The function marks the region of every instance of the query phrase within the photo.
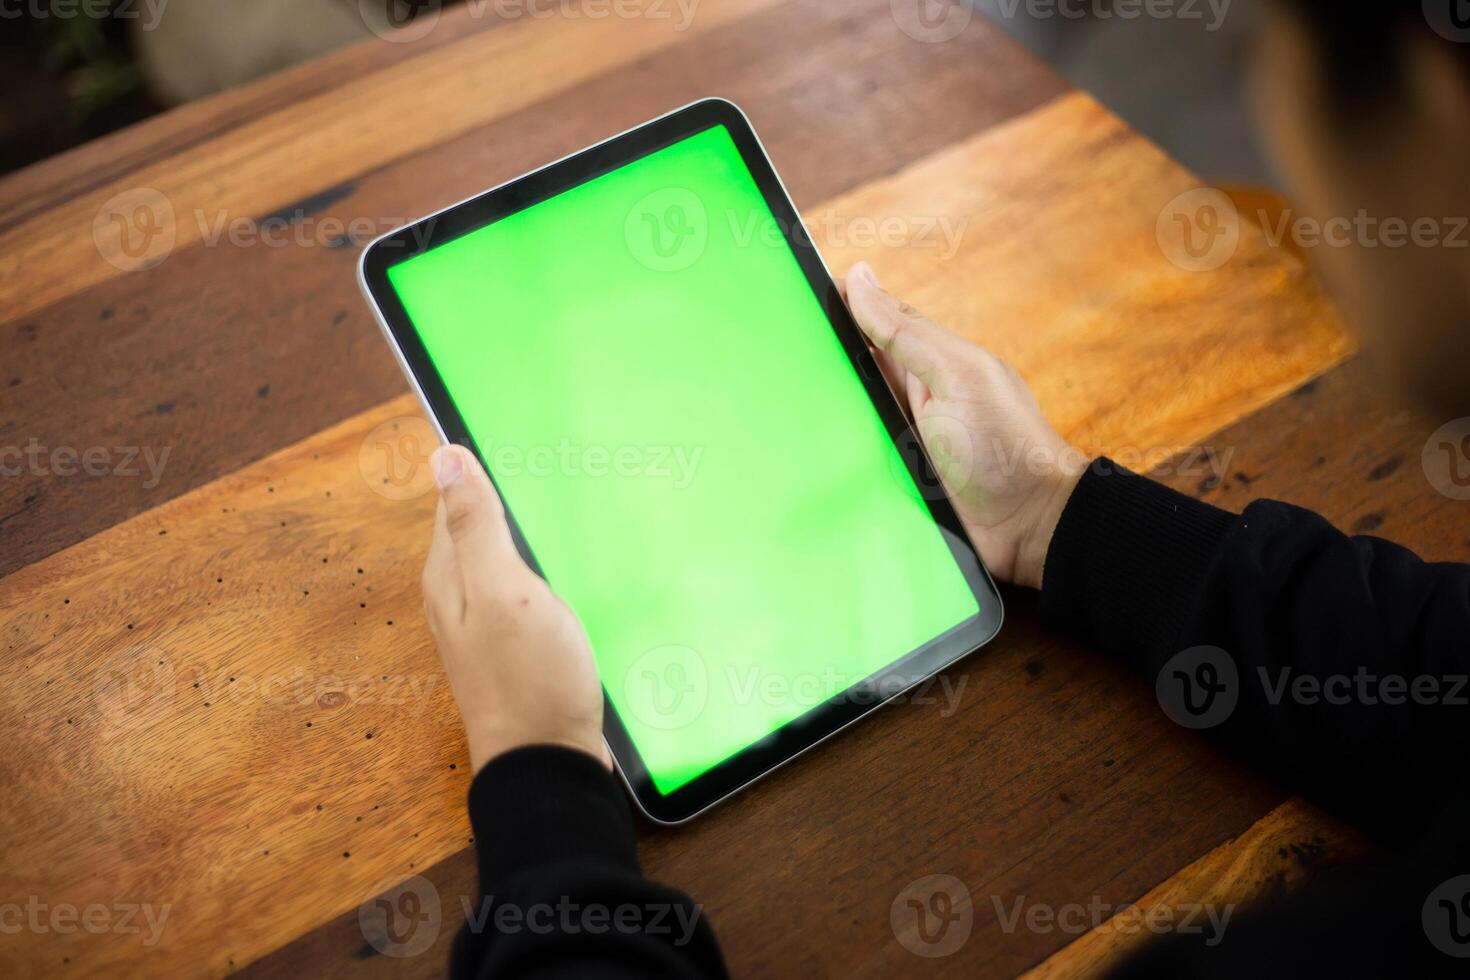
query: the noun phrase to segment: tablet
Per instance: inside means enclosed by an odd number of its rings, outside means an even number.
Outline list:
[[[662,824],[686,820],[891,699],[916,691],[937,702],[932,677],[994,636],[1003,615],[998,594],[747,120],[733,103],[712,99],[694,103],[382,237],[361,256],[359,283],[442,438],[476,451],[501,496],[521,555],[581,617],[606,694],[605,737],[618,770],[642,812]]]

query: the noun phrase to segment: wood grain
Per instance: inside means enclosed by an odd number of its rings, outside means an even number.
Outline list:
[[[1155,936],[1148,923],[1178,923],[1186,927],[1213,928],[1200,908],[1209,907],[1224,931],[1233,915],[1243,907],[1304,886],[1323,866],[1360,859],[1369,849],[1363,838],[1300,800],[1293,798],[1270,812],[1239,837],[1220,845],[1023,976],[1023,980],[1069,980],[1102,977]]]
[[[412,566],[420,554],[427,496],[406,505],[380,495],[361,473],[360,450],[373,460],[372,427],[413,410],[405,397],[24,570],[0,583],[7,600],[4,640],[8,665],[26,679],[0,693],[0,712],[17,739],[0,767],[5,785],[18,791],[0,819],[7,840],[27,839],[27,847],[7,849],[2,877],[14,892],[75,904],[146,903],[171,910],[161,942],[151,947],[131,936],[6,935],[3,957],[29,975],[125,972],[144,968],[172,975],[219,974],[270,949],[303,925],[304,901],[334,906],[384,873],[405,872],[469,841],[466,818],[425,819],[462,811],[464,755],[444,677],[430,658]]]
[[[1028,380],[1056,425],[1089,452],[1110,450],[1160,461],[1270,401],[1350,354],[1354,346],[1298,261],[1267,243],[1257,226],[1243,223],[1234,257],[1215,271],[1189,271],[1168,260],[1156,236],[1157,220],[1173,197],[1198,186],[1194,178],[1085,95],[1077,93],[866,186],[818,210],[814,233],[831,268],[844,269],[863,256],[905,283],[904,299],[938,321],[1001,354]],[[856,231],[887,222],[908,231],[871,248]],[[1125,360],[1146,355],[1135,371],[1114,371]],[[1249,346],[1257,356],[1237,357],[1238,344]],[[1066,140],[1045,138],[1047,133],[1067,133]]]
[[[31,841],[3,856],[3,878],[52,902],[149,901],[173,907],[163,939],[152,948],[115,936],[18,934],[0,942],[24,971],[219,973],[255,960],[403,877],[465,847],[465,758],[452,708],[421,618],[416,587],[432,495],[392,501],[372,460],[402,444],[382,423],[410,426],[411,403],[400,398],[136,517],[1,580],[14,681],[0,694],[0,718],[14,748],[0,768],[22,802],[0,816],[5,838]],[[896,707],[681,832],[651,836],[643,851],[651,871],[696,893],[722,924],[732,964],[740,974],[804,965],[818,970],[835,949],[862,954],[852,972],[875,974],[912,965],[906,950],[884,939],[889,904],[906,883],[932,870],[960,876],[977,895],[1025,893],[1059,900],[1079,883],[1123,897],[1139,894],[1264,813],[1276,800],[1197,743],[1179,739],[1126,676],[1039,630],[1025,596],[1012,596],[1012,621],[1001,643],[951,674],[969,690],[946,718],[935,704]],[[1186,183],[1180,172],[1086,97],[1071,97],[824,207],[884,217],[919,199],[968,202],[970,228],[950,262],[888,251],[874,256],[889,284],[1005,350],[1041,324],[992,319],[993,309],[1022,306],[1042,263],[1057,307],[1089,300],[1066,250],[1040,246],[1050,235],[1076,242],[1116,242],[1131,267],[1103,313],[1073,319],[1070,345],[1089,354],[1090,379],[1061,357],[1032,362],[1029,375],[1068,433],[1107,448],[1144,434],[1173,446],[1257,403],[1261,386],[1296,385],[1339,359],[1345,343],[1294,261],[1264,254],[1224,266],[1208,291],[1135,246],[1157,197],[1129,180]],[[972,182],[996,180],[995,161],[1045,161],[1057,197],[1077,196],[1086,206],[1040,205],[1024,231],[996,196],[974,195]],[[1013,972],[1052,953],[1062,937],[1032,935],[966,946],[941,972]],[[1097,395],[1104,383],[1136,391],[1128,410],[1071,411],[1074,383]],[[1201,329],[1221,295],[1232,297],[1235,325],[1228,338]],[[810,928],[771,936],[772,909],[797,910]],[[1177,378],[1181,391],[1149,398],[1134,380],[1159,374]],[[400,461],[423,482],[424,437]],[[1220,366],[1210,383],[1183,384],[1198,361]],[[974,289],[975,249],[989,260],[988,289]],[[1082,177],[1100,163],[1111,176],[1112,194]],[[272,693],[299,673],[306,695]],[[1155,314],[1161,290],[1173,297],[1174,318]],[[1120,323],[1133,323],[1130,343],[1113,342]]]
[[[912,709],[896,708],[896,729],[916,728],[901,760],[922,771],[861,780],[853,774],[886,773],[897,748],[884,711],[858,733],[825,746],[814,775],[796,771],[790,797],[773,784],[731,801],[730,827],[706,837],[701,822],[684,834],[649,833],[642,844],[645,867],[655,876],[674,881],[702,901],[734,894],[736,898],[710,913],[731,954],[747,975],[775,975],[778,965],[869,900],[864,931],[825,945],[799,962],[823,974],[843,973],[875,958],[901,975],[924,971],[1009,976],[1039,965],[1073,938],[1054,934],[1045,940],[981,923],[961,952],[938,963],[919,962],[897,946],[878,901],[864,899],[864,888],[882,891],[861,870],[877,851],[871,824],[899,824],[908,840],[900,845],[914,877],[936,871],[987,882],[988,895],[971,890],[982,908],[996,895],[1007,907],[1022,893],[1045,903],[1135,902],[1220,843],[1219,858],[1246,869],[1271,865],[1271,855],[1250,843],[1286,826],[1297,828],[1281,887],[1294,887],[1319,857],[1323,865],[1351,855],[1341,827],[1312,808],[1293,802],[1254,836],[1247,830],[1282,798],[1207,752],[1197,734],[1155,729],[1159,713],[1137,679],[1112,675],[1092,657],[1042,632],[1026,596],[1009,593],[1006,632],[982,658],[951,673],[979,695],[979,703],[947,720]],[[1470,561],[1470,539],[1460,505],[1433,492],[1418,463],[1419,451],[1440,420],[1402,406],[1362,358],[1356,358],[1204,441],[1222,471],[1219,478],[1172,460],[1154,475],[1177,488],[1237,511],[1254,498],[1275,497],[1313,508],[1345,529],[1382,534],[1435,560]],[[438,944],[409,961],[373,956],[354,910],[260,961],[249,973],[269,977],[437,976],[458,919],[442,921]],[[679,866],[678,853],[708,840],[751,861],[799,865],[778,889],[767,886],[762,869],[701,871],[698,858]],[[466,849],[423,873],[454,914],[477,897],[472,850]],[[1006,851],[936,858],[933,849],[954,838],[971,845],[977,825],[1015,825],[1019,840],[995,840]],[[995,784],[1036,787],[1048,781],[1056,796],[1037,790],[1031,813],[1007,810],[996,802]],[[811,858],[813,809],[839,840]],[[1259,895],[1258,880],[1248,875],[1232,884],[1223,874],[1216,885],[1247,901]],[[1051,746],[1059,730],[1076,728],[1083,747]],[[974,759],[999,752],[1001,772],[977,773]],[[775,829],[761,822],[771,807],[794,810]],[[970,670],[1003,662],[979,689]],[[831,863],[845,867],[833,895]],[[1165,762],[1181,751],[1189,760],[1179,769]],[[1075,968],[1095,975],[1089,960],[1079,955]],[[1001,875],[984,878],[996,861],[1006,866]],[[1105,955],[1110,948],[1089,943],[1082,949]],[[766,912],[779,907],[776,925]]]
[[[357,80],[355,84],[283,106],[266,119],[237,127],[223,147],[209,141],[143,167],[126,178],[74,198],[0,235],[0,305],[19,318],[84,288],[164,260],[170,250],[207,237],[213,214],[262,215],[408,153],[423,150],[621,64],[681,41],[670,19],[632,16],[569,20],[528,18],[480,32]],[[94,221],[121,194],[127,214],[140,202],[168,233],[144,239],[128,229],[141,250],[135,257],[110,222],[94,233]],[[712,30],[778,0],[726,0],[703,7],[685,30],[692,35]],[[426,93],[457,93],[470,97],[425,97]],[[644,8],[653,0],[632,0]]]
[[[292,167],[276,197],[283,202],[308,178],[308,199],[277,208],[310,243],[277,248],[190,245],[157,268],[112,279],[9,323],[0,307],[0,343],[8,353],[0,379],[0,447],[135,447],[170,456],[157,483],[30,471],[0,482],[0,575],[13,570],[401,393],[405,385],[358,296],[353,275],[358,239],[326,233],[354,221],[377,231],[436,209],[684,102],[718,92],[745,107],[798,203],[809,207],[1047,101],[1063,83],[980,19],[947,45],[919,44],[896,28],[884,0],[856,0],[852,4],[787,3],[692,37],[440,143],[333,186],[313,167]],[[232,153],[239,123],[191,121],[146,141]],[[318,74],[262,82],[249,110],[268,128],[274,118],[257,110],[299,98]],[[96,161],[84,184],[137,182],[136,167],[119,176],[106,157]],[[196,139],[198,128],[222,130],[217,140]],[[321,384],[324,359],[331,363],[331,384]],[[260,217],[228,206],[231,219]],[[331,146],[312,145],[312,154],[335,152]]]
[[[81,194],[93,191],[159,159],[219,137],[242,125],[323,91],[350,84],[365,74],[498,24],[500,18],[474,17],[469,6],[462,5],[448,9],[430,32],[410,45],[374,38],[284,69],[254,83],[240,86],[180,106],[61,153],[16,172],[0,176],[0,233]],[[507,4],[503,9],[509,18],[517,15],[516,8]]]
[[[1448,420],[1416,407],[1384,377],[1373,359],[1359,356],[1337,370],[1304,385],[1256,417],[1224,430],[1209,441],[1216,458],[1225,464],[1222,480],[1205,473],[1173,473],[1166,478],[1171,485],[1225,508],[1238,510],[1256,498],[1282,499],[1314,509],[1347,533],[1376,535],[1400,543],[1428,561],[1470,562],[1470,528],[1464,503],[1441,496],[1426,478],[1421,457],[1432,434]]]
[[[993,913],[994,901],[1007,907],[1019,897],[1056,905],[1094,894],[1113,905],[1128,901],[1270,810],[1280,797],[1163,720],[1147,690],[1126,673],[1041,629],[1030,594],[1009,593],[1006,630],[991,648],[945,675],[958,704],[950,714],[940,693],[933,704],[896,704],[679,831],[646,829],[639,848],[646,873],[689,891],[713,923],[734,976],[1012,976],[1053,952],[1073,936],[1002,930]],[[429,977],[441,975],[465,906],[479,901],[472,856],[467,849],[424,872],[444,909],[435,946],[405,960],[374,955],[353,908],[244,972],[254,977]],[[949,874],[968,886],[975,912],[973,931],[963,946],[941,959],[921,959],[899,943],[890,924],[891,907],[907,884],[931,874]]]

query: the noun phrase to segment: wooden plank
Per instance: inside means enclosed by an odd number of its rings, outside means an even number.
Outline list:
[[[1167,457],[1169,447],[1190,445],[1347,357],[1353,345],[1299,263],[1269,246],[1257,227],[1243,224],[1235,257],[1215,272],[1186,271],[1166,261],[1156,236],[1157,219],[1172,199],[1196,186],[1195,179],[1083,94],[1074,94],[1028,116],[921,162],[886,181],[874,182],[820,210],[814,233],[830,266],[839,270],[870,254],[876,266],[912,285],[903,296],[929,316],[1006,357],[1031,384],[1056,425],[1089,452],[1110,448]],[[892,220],[912,233],[883,239],[875,249],[856,231]],[[1100,366],[1145,355],[1150,367],[1123,375]],[[1239,357],[1230,352],[1245,330],[1260,356]],[[1042,128],[1069,134],[1065,141],[1035,138]]]
[[[52,902],[168,901],[175,911],[159,944],[146,949],[118,935],[18,935],[0,940],[5,957],[37,973],[64,966],[90,973],[147,965],[151,973],[218,972],[253,961],[391,883],[464,847],[465,756],[446,689],[421,619],[417,582],[433,494],[392,501],[363,461],[402,443],[377,428],[412,408],[399,398],[0,580],[13,682],[0,692],[0,721],[12,747],[0,771],[21,802],[0,815],[0,834],[33,842],[0,858],[0,877]],[[721,922],[737,973],[816,963],[824,954],[863,955],[861,973],[902,968],[909,954],[873,931],[904,884],[932,869],[957,875],[979,893],[1014,888],[1045,862],[1034,893],[1060,898],[1081,874],[1093,888],[1134,896],[1267,811],[1273,796],[1172,730],[1121,672],[1040,631],[1023,596],[1012,596],[1012,623],[997,646],[949,676],[969,689],[947,718],[932,704],[881,711],[859,737],[841,739],[682,832],[652,836],[644,848],[650,870],[696,892]],[[1092,326],[1079,319],[1068,348],[1087,352],[1093,377],[1080,380],[1070,358],[1032,362],[1029,373],[1045,404],[1083,385],[1096,397],[1159,373],[1195,400],[1185,412],[1173,390],[1120,411],[1062,414],[1065,429],[1106,446],[1124,444],[1141,430],[1173,445],[1260,398],[1259,389],[1297,383],[1337,360],[1344,345],[1329,311],[1293,262],[1259,254],[1210,274],[1216,289],[1190,291],[1180,270],[1129,245],[1154,221],[1155,195],[1140,188],[1103,194],[1083,176],[1100,166],[1118,181],[1184,178],[1155,150],[1085,97],[1073,95],[828,206],[839,214],[897,215],[921,185],[926,200],[970,202],[969,227],[952,261],[877,255],[888,284],[1004,348],[1015,340],[975,312],[1005,306],[1005,291],[1033,289],[1032,264],[1052,263],[1058,295],[1078,287],[1075,251],[1041,247],[1049,235],[1107,244],[1134,265]],[[1047,161],[1055,195],[1086,197],[1087,207],[1040,206],[1023,228],[1006,209],[965,190],[1002,161]],[[1014,972],[1054,951],[1054,936],[969,945],[946,968]],[[771,900],[820,922],[832,941],[814,949],[801,930],[769,936]],[[309,697],[261,695],[261,682],[300,671]],[[1225,295],[1236,305],[1229,338],[1198,328]],[[988,289],[976,290],[970,249],[990,257]],[[1186,384],[1199,363],[1222,364],[1221,382]],[[1148,314],[1169,290],[1183,297],[1172,319]],[[1130,343],[1089,342],[1109,339],[1122,321],[1136,325]],[[1035,331],[1041,326],[1013,319],[1006,330]],[[242,901],[258,911],[237,923]]]
[[[363,75],[497,24],[499,19],[474,16],[468,4],[446,10],[430,33],[410,44],[376,38],[288,67],[257,81],[190,102],[17,171],[0,177],[0,233],[79,195],[103,187],[156,160],[219,137],[241,125],[323,91],[350,84]],[[518,15],[514,7],[503,7],[507,17]]]
[[[1277,798],[1202,751],[1200,739],[1173,731],[1151,742],[1156,711],[1132,677],[1087,687],[1069,679],[1033,695],[1022,687],[1033,676],[1098,669],[1091,657],[1041,633],[1027,602],[1009,594],[1007,630],[980,662],[1004,655],[1012,641],[1028,655],[1018,669],[1013,658],[982,689],[981,710],[945,721],[899,707],[896,727],[918,727],[908,761],[927,771],[954,755],[939,792],[914,775],[901,775],[851,806],[855,816],[833,832],[858,835],[860,843],[832,848],[831,861],[862,866],[868,821],[899,822],[914,839],[909,858],[914,878],[924,870],[980,879],[991,855],[977,854],[966,863],[934,859],[930,844],[989,821],[1021,822],[1031,835],[1009,858],[1006,874],[989,880],[980,904],[997,895],[1007,907],[1021,893],[1056,905],[1098,898],[1111,904],[1138,902],[1219,841],[1227,841],[1200,869],[1222,868],[1216,880],[1187,875],[1161,891],[1187,901],[1184,883],[1202,881],[1241,904],[1260,896],[1260,877],[1249,872],[1272,865],[1270,850],[1252,843],[1275,834],[1286,837],[1290,867],[1276,867],[1280,887],[1296,888],[1311,861],[1336,862],[1358,853],[1354,836],[1317,810],[1294,801],[1243,835]],[[1344,528],[1383,534],[1433,560],[1470,561],[1470,539],[1456,504],[1431,490],[1416,460],[1437,419],[1399,406],[1365,361],[1356,358],[1207,440],[1206,446],[1226,468],[1223,481],[1170,464],[1155,475],[1175,487],[1236,511],[1258,497],[1275,497],[1313,508]],[[409,961],[370,956],[355,912],[339,917],[260,962],[250,973],[263,976],[433,976],[442,968],[465,901],[477,901],[473,854],[468,848],[423,873],[447,909],[436,944]],[[807,891],[787,881],[776,889],[738,873],[728,891],[761,890],[761,902],[711,910],[712,920],[741,966],[758,974],[794,951],[782,938],[828,933],[832,919],[851,918],[852,901],[827,902],[825,866]],[[1091,976],[1103,972],[1111,946],[1092,940],[1073,955],[1064,936],[1014,952],[1019,940],[993,923],[981,924],[965,946],[997,951],[985,968],[959,957],[964,971],[1013,976],[1055,954],[1056,964]],[[1018,816],[992,806],[972,756],[1019,742],[1030,751],[1014,750],[999,781],[1036,782],[1043,772],[1077,809]],[[712,834],[713,846],[733,847],[748,860],[785,863],[782,840],[807,841],[810,826],[753,827],[767,808],[785,806],[786,794],[778,791],[745,805],[737,799],[728,840]],[[893,957],[898,942],[886,928],[880,901],[872,901],[864,919],[865,932],[845,944],[824,943],[807,962],[824,974],[838,973],[874,956],[903,973],[917,962]],[[645,866],[706,902],[727,890],[713,875],[674,867],[661,855],[705,845],[697,823],[694,838],[650,832],[643,842]],[[892,735],[864,725],[864,734],[828,745],[818,765],[839,781],[872,772],[870,759],[828,759],[848,741],[868,746],[880,760],[893,751]],[[1066,726],[1089,729],[1100,745],[1072,756],[1053,749],[1056,710],[1066,713]],[[1168,776],[1139,762],[1185,748],[1194,768]],[[1093,825],[1099,800],[1110,800],[1126,817],[1116,825]],[[815,778],[798,772],[790,806],[800,807],[812,792]],[[981,800],[949,801],[949,788],[981,783]],[[774,905],[793,912],[778,931],[758,911]],[[827,823],[841,804],[823,800],[808,807]],[[1039,720],[1012,733],[1018,703]],[[1079,720],[1074,707],[1096,700],[1102,712]],[[854,871],[845,887],[883,891]],[[916,821],[901,808],[910,793],[922,801]],[[1055,838],[1091,843],[1092,851],[1051,845]],[[779,944],[769,957],[750,955],[757,942]],[[1099,754],[1110,783],[1098,786]],[[789,835],[763,848],[773,831]]]
[[[360,300],[353,278],[356,246],[205,247],[196,242],[155,269],[113,279],[0,328],[7,357],[0,379],[0,446],[138,447],[168,460],[157,482],[27,472],[0,485],[0,575],[13,570],[403,392],[404,383]],[[324,231],[356,221],[377,229],[431,211],[693,98],[719,92],[745,106],[799,205],[812,206],[1050,99],[1063,83],[980,19],[948,45],[920,44],[898,31],[883,0],[860,0],[849,5],[801,2],[771,8],[629,64],[337,187],[312,182],[312,200],[287,209],[313,242],[339,242]],[[324,180],[313,168],[292,168],[288,178]],[[332,363],[331,384],[322,384],[322,359]],[[231,205],[226,218],[257,218]],[[234,135],[209,145],[227,151]]]
[[[1171,485],[1223,507],[1238,510],[1254,498],[1281,499],[1317,510],[1349,534],[1372,534],[1400,543],[1428,561],[1470,562],[1470,530],[1466,524],[1463,504],[1438,494],[1425,475],[1421,456],[1431,436],[1447,421],[1403,401],[1403,396],[1369,359],[1354,358],[1341,369],[1305,385],[1272,406],[1266,419],[1230,427],[1211,440],[1216,455],[1231,462],[1224,480],[1198,474],[1170,476]]]
[[[648,875],[689,891],[713,923],[734,976],[906,976],[921,972],[956,977],[1012,976],[1045,957],[1072,936],[1003,931],[992,912],[995,899],[1007,906],[1019,896],[1058,906],[1080,893],[1123,904],[1219,842],[1241,832],[1279,800],[1272,791],[1168,725],[1145,688],[1126,673],[1041,629],[1031,594],[1008,593],[1007,629],[987,652],[945,674],[958,707],[948,715],[942,691],[933,703],[888,706],[851,732],[684,828],[670,832],[644,827],[639,852]],[[471,852],[467,849],[423,872],[442,905],[435,945],[407,959],[376,956],[353,908],[244,971],[255,977],[428,977],[442,975],[453,934],[479,898]],[[910,883],[932,874],[949,874],[966,884],[975,910],[971,936],[943,959],[921,960],[899,941],[889,921],[893,906]]]
[[[1204,929],[1209,920],[1196,910],[1208,906],[1227,929],[1230,918],[1244,906],[1303,887],[1326,865],[1358,859],[1369,851],[1365,839],[1300,800],[1293,798],[1270,812],[1244,834],[1219,846],[1024,975],[1022,980],[1070,980],[1105,976],[1155,936],[1147,922],[1197,922]]]
[[[1177,488],[1234,511],[1259,498],[1281,499],[1316,510],[1350,533],[1374,534],[1404,545],[1429,561],[1470,562],[1470,538],[1459,505],[1436,492],[1426,478],[1420,460],[1425,443],[1444,420],[1396,401],[1400,396],[1368,360],[1358,358],[1306,385],[1257,414],[1209,439],[1210,450],[1227,465],[1223,480],[1204,474],[1165,473],[1161,478]],[[1360,836],[1309,805],[1294,799],[1271,813],[1246,834],[1226,844],[1140,898],[1138,904],[1212,901],[1243,904],[1307,882],[1318,865],[1355,859],[1369,850]],[[1038,967],[1037,976],[1097,976],[1133,948],[1132,937],[1104,929],[1075,942]]]
[[[0,235],[0,306],[19,319],[84,288],[163,261],[171,250],[205,238],[210,226],[190,218],[197,208],[209,214],[263,215],[404,155],[429,148],[610,69],[731,22],[778,0],[728,0],[702,8],[681,35],[668,19],[647,16],[568,20],[528,18],[478,33],[358,79],[355,84],[292,103],[263,119],[237,127],[222,144],[210,141],[142,167],[126,178],[70,200]],[[139,234],[129,222],[135,207],[147,207],[148,235]],[[107,219],[122,216],[123,233]],[[643,8],[656,0],[629,0]],[[474,93],[470,98],[453,98],[455,92]]]
[[[8,787],[36,784],[36,792],[15,792],[1,817],[11,841],[27,826],[30,844],[7,849],[2,877],[17,894],[48,896],[49,903],[144,903],[172,910],[159,944],[145,947],[142,936],[23,934],[0,939],[4,959],[29,974],[159,971],[167,975],[221,974],[278,944],[303,925],[304,901],[333,907],[371,878],[468,843],[467,819],[424,820],[462,808],[464,755],[460,736],[442,722],[454,708],[444,680],[424,654],[423,623],[406,560],[418,551],[427,496],[404,506],[379,495],[358,470],[359,453],[372,427],[412,410],[407,396],[4,579],[6,662],[27,679],[0,695],[4,717],[19,739],[0,767]],[[247,905],[251,910],[222,935],[219,925]]]

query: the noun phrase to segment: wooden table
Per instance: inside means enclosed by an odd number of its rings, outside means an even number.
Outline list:
[[[354,262],[363,239],[701,95],[722,94],[744,105],[834,267],[870,257],[893,290],[1017,364],[1060,429],[1091,451],[1172,450],[1205,444],[1230,462],[1223,480],[1166,463],[1163,479],[1227,507],[1269,494],[1315,507],[1346,528],[1378,531],[1437,559],[1470,559],[1462,507],[1434,493],[1421,472],[1419,450],[1437,423],[1380,403],[1334,316],[1297,262],[1243,221],[1235,256],[1211,272],[1169,262],[1156,234],[1166,204],[1197,181],[976,17],[915,22],[900,0],[705,0],[682,31],[667,16],[492,19],[461,8],[415,43],[370,42],[152,120],[0,181],[0,447],[37,450],[0,483],[0,617],[7,671],[1,692],[0,904],[44,906],[39,925],[0,932],[0,959],[12,975],[215,975],[246,967],[260,975],[436,975],[475,881],[463,799],[471,775],[455,712],[421,617],[418,577],[434,495],[424,486],[418,413],[354,286]],[[682,830],[644,832],[640,852],[650,874],[690,891],[714,921],[736,976],[1094,974],[1140,935],[1109,922],[1091,931],[1005,927],[1001,912],[1025,905],[1235,903],[1294,883],[1362,847],[1354,836],[1166,721],[1145,683],[1040,627],[1033,595],[1011,590],[1003,636],[947,677],[963,690],[956,712],[916,703],[890,708]],[[359,923],[359,904],[412,875],[440,896],[438,941],[415,957],[379,956]],[[943,957],[919,957],[889,912],[913,881],[949,874],[968,893],[972,933]],[[172,233],[171,250],[123,254],[113,216]],[[219,231],[273,217],[292,242],[274,247]],[[45,910],[99,906],[94,931]],[[144,925],[131,904],[168,915],[156,937]],[[897,217],[899,239],[870,230]]]

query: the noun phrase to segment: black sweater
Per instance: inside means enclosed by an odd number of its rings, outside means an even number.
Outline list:
[[[1468,972],[1470,952],[1470,779],[1470,565],[1426,563],[1389,541],[1343,535],[1314,513],[1264,500],[1234,516],[1100,460],[1085,475],[1068,503],[1047,556],[1041,610],[1050,623],[1136,668],[1156,688],[1162,707],[1186,729],[1201,729],[1283,783],[1384,842],[1392,858],[1370,868],[1335,873],[1316,888],[1234,918],[1216,946],[1187,935],[1155,942],[1120,971],[1125,977],[1213,976],[1382,975]],[[540,908],[540,928],[465,927],[456,944],[452,972],[462,977],[718,977],[727,975],[710,925],[687,896],[642,878],[635,858],[633,819],[618,783],[596,760],[571,750],[532,746],[495,759],[478,774],[469,794],[482,891],[513,910]]]

